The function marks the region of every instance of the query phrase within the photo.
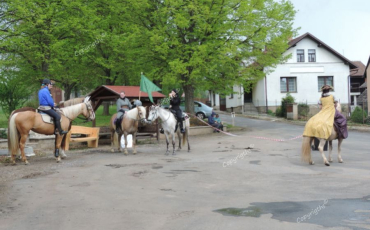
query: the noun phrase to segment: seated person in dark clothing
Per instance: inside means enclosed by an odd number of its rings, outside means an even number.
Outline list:
[[[217,113],[213,112],[212,113],[208,118],[208,122],[211,126],[223,131],[223,125],[220,123],[219,123],[215,120],[216,114]],[[215,133],[216,131],[219,132],[218,130],[214,130]]]

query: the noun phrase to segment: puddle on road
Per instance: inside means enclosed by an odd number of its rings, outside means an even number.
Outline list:
[[[251,206],[246,208],[232,208],[234,207],[213,210],[226,216],[246,216],[259,218],[263,214],[272,214],[272,218],[281,221],[285,221],[295,223],[309,223],[319,225],[326,227],[348,227],[355,230],[369,229],[370,223],[370,195],[362,198],[348,199],[334,199],[317,201],[295,202],[289,202],[251,203]]]
[[[250,164],[261,165],[260,162],[262,161],[258,160],[254,160],[256,161],[251,161],[249,162]]]

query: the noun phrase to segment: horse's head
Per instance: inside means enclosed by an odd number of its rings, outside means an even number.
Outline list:
[[[150,123],[158,118],[158,114],[159,106],[157,105],[152,105],[149,110],[149,114],[147,120]]]
[[[138,111],[138,116],[141,122],[144,123],[146,122],[146,108],[142,106],[139,106],[137,107]]]
[[[89,97],[87,97],[87,100],[85,97],[84,103],[86,106],[86,110],[83,111],[83,115],[87,118],[88,118],[89,121],[95,120],[95,113],[92,106],[91,101],[90,102]]]

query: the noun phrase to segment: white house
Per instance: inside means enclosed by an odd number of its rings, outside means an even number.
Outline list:
[[[247,94],[242,97],[243,101],[233,99],[233,106],[237,105],[246,107],[245,100],[250,100],[257,109],[262,112],[269,110],[275,111],[281,104],[281,100],[288,92],[295,98],[296,103],[308,103],[312,108],[316,107],[321,94],[320,89],[325,84],[333,86],[335,90],[333,93],[340,102],[345,111],[348,111],[348,104],[350,101],[350,70],[358,68],[355,64],[314,36],[309,33],[307,33],[294,39],[289,42],[289,47],[283,55],[287,55],[291,54],[291,58],[287,62],[280,64],[270,73],[269,73],[254,86],[251,93]],[[226,100],[226,110],[231,107]],[[239,92],[241,87],[237,87],[234,91]]]

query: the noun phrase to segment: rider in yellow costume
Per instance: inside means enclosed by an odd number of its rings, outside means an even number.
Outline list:
[[[311,137],[315,137],[319,138],[328,139],[331,134],[333,127],[335,112],[335,104],[336,100],[335,100],[334,96],[329,94],[329,91],[332,91],[333,89],[330,85],[325,85],[321,88],[322,94],[320,100],[322,107],[321,111],[315,115],[311,118],[310,118],[305,127],[304,131],[303,136]]]

